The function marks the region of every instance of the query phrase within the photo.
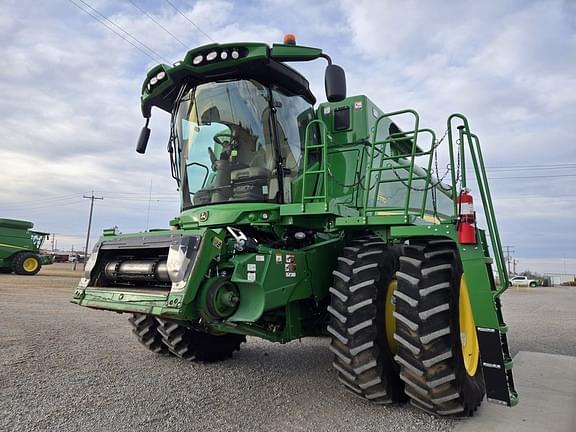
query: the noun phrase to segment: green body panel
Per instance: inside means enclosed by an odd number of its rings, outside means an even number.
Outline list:
[[[292,45],[278,44],[274,44],[270,52],[270,57],[282,62],[287,61],[306,61],[313,60],[321,56],[323,50],[316,48]]]
[[[169,232],[203,237],[199,253],[185,288],[180,293],[168,292],[161,297],[133,293],[120,299],[120,295],[90,287],[79,289],[73,301],[83,305],[129,311],[142,310],[149,304],[150,313],[176,316],[184,320],[196,320],[202,315],[203,305],[197,304],[198,294],[213,276],[210,269],[216,259],[219,268],[228,268],[230,280],[238,287],[241,300],[237,311],[225,320],[231,323],[256,323],[269,310],[282,309],[285,318],[298,313],[298,302],[309,300],[319,302],[327,300],[332,270],[345,238],[368,228],[392,245],[414,237],[445,236],[456,241],[455,226],[456,164],[452,165],[452,183],[438,190],[438,195],[449,202],[448,210],[441,212],[433,208],[430,197],[435,136],[431,130],[419,128],[419,115],[411,109],[385,114],[366,95],[357,95],[335,102],[321,103],[316,110],[317,119],[307,126],[301,171],[291,182],[292,202],[283,204],[267,203],[238,203],[207,205],[183,211],[169,223],[174,230],[122,235],[126,238],[162,236]],[[183,60],[171,66],[159,65],[149,71],[142,88],[142,109],[146,116],[152,106],[171,111],[164,100],[184,78],[201,81],[215,73],[225,73],[248,64],[261,68],[271,59],[279,62],[313,60],[323,55],[322,49],[280,44],[271,47],[260,43],[207,44],[189,51]],[[325,233],[326,238],[306,247],[288,250],[261,243],[255,252],[236,254],[226,240],[228,227],[246,227],[277,235],[289,227],[307,228]],[[500,328],[487,266],[487,247],[459,249],[471,291],[474,313],[482,325]],[[241,51],[240,58],[194,64],[198,56],[205,58],[210,51]],[[300,270],[294,277],[287,277],[282,265],[275,261],[277,256],[293,255]],[[402,133],[394,124],[395,118],[402,115],[413,117],[414,128]],[[313,126],[320,131],[320,144],[309,140]],[[152,87],[149,81],[163,71],[166,76]],[[482,175],[483,166],[476,164],[477,155],[472,154],[476,172]],[[461,117],[465,121],[467,136],[471,137],[465,117],[453,115],[448,122]],[[428,158],[423,167],[415,163],[417,157]],[[220,250],[212,245],[214,238],[223,243]],[[291,325],[293,337],[301,337],[293,329],[304,327]],[[222,328],[227,322],[207,323]],[[267,338],[277,340],[278,336],[268,334]],[[455,151],[450,140],[451,158]],[[110,232],[101,239],[111,238]],[[318,257],[326,261],[319,264]]]
[[[52,260],[49,256],[38,256],[42,243],[49,234],[30,230],[35,226],[32,222],[4,218],[0,220],[0,269],[10,269],[14,258],[18,253],[27,252],[37,254],[40,262],[43,265],[51,264]]]
[[[413,238],[444,238],[451,239],[458,247],[464,273],[469,290],[475,322],[477,326],[491,328],[500,328],[505,324],[500,322],[497,312],[493,305],[496,292],[494,284],[490,279],[491,271],[487,271],[487,265],[492,264],[492,259],[487,255],[482,243],[475,245],[464,245],[458,244],[456,230],[454,225],[443,224],[439,225],[407,226],[396,226],[391,228],[390,232],[391,238],[406,240]]]
[[[318,106],[313,120],[300,130],[304,139],[297,173],[289,178],[290,202],[222,202],[184,210],[170,222],[171,230],[119,235],[108,229],[95,250],[96,271],[88,271],[75,292],[72,302],[87,307],[125,312],[136,312],[171,318],[202,326],[207,332],[224,332],[256,336],[283,343],[303,336],[325,335],[333,272],[347,242],[368,231],[377,235],[392,247],[413,239],[446,238],[457,244],[478,332],[492,332],[497,341],[489,349],[502,355],[506,371],[511,367],[499,297],[508,285],[499,236],[478,138],[471,132],[466,118],[458,113],[449,117],[446,134],[439,140],[431,129],[421,128],[419,116],[413,109],[385,113],[366,96],[358,95]],[[158,65],[149,72],[142,87],[142,110],[145,117],[150,117],[152,105],[169,112],[181,86],[239,77],[245,79],[246,71],[279,67],[287,80],[298,81],[281,62],[312,60],[323,56],[321,49],[286,45],[269,46],[257,43],[208,44],[189,51],[183,61],[170,66]],[[165,284],[142,287],[135,283],[114,284],[115,272],[101,279],[105,262],[98,261],[100,247],[106,260],[106,245],[118,242],[152,241],[169,236],[172,242],[164,244],[158,254],[168,264],[181,260],[184,280],[173,271]],[[457,198],[466,187],[465,159],[471,160],[488,226],[490,245],[483,230],[474,226],[477,239],[476,244],[460,244],[458,230],[460,219]],[[433,164],[445,136],[450,166],[443,176]],[[210,52],[240,52],[238,59],[228,57],[205,61]],[[396,125],[397,117],[408,117],[413,127],[402,132]],[[309,101],[307,82],[302,76],[296,93]],[[501,286],[496,287],[490,254],[494,256]],[[517,401],[510,374],[508,405]],[[128,248],[134,261],[146,253]],[[193,250],[191,237],[201,239]]]
[[[171,221],[171,225],[182,227],[184,229],[193,229],[201,227],[212,227],[232,225],[256,224],[261,223],[265,224],[278,223],[279,219],[279,205],[275,204],[245,203],[237,203],[223,206],[219,205],[205,206],[184,211],[176,218]]]

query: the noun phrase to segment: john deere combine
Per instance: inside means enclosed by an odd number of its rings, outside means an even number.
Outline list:
[[[40,255],[40,248],[43,243],[50,234],[37,231],[32,231],[34,224],[31,222],[12,219],[0,219],[0,273],[9,273],[13,272],[19,275],[34,275],[40,271],[42,265],[52,264],[52,258],[48,256]]]
[[[472,133],[465,117],[457,113],[448,118],[445,139],[438,139],[432,130],[421,127],[418,114],[411,110],[384,113],[366,95],[346,96],[344,71],[319,49],[285,43],[271,46],[260,43],[211,44],[190,50],[182,62],[154,67],[143,82],[141,111],[146,120],[136,151],[144,153],[150,132],[147,126],[153,106],[171,114],[169,152],[173,176],[181,193],[181,212],[166,230],[126,234],[106,230],[93,251],[72,302],[92,308],[132,313],[130,321],[138,341],[155,353],[174,355],[186,360],[217,361],[230,357],[250,335],[282,343],[308,336],[330,336],[335,374],[346,390],[379,405],[408,400],[417,407],[441,415],[470,416],[484,398],[511,407],[517,400],[499,297],[508,285],[501,248],[478,138]],[[321,59],[327,60],[325,83],[327,102],[318,105],[306,79],[285,63]],[[466,168],[471,161],[491,241],[476,223],[467,183]],[[446,172],[438,172],[438,154],[441,149],[448,164]],[[412,126],[403,131],[397,126],[398,117],[406,117]],[[501,283],[497,287],[491,266],[495,262]]]

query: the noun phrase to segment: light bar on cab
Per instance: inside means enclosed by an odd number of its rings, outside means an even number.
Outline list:
[[[195,66],[202,66],[215,63],[222,61],[228,60],[230,58],[236,60],[242,57],[246,56],[248,51],[244,48],[238,47],[240,48],[209,49],[203,52],[197,53],[193,58],[191,63]]]

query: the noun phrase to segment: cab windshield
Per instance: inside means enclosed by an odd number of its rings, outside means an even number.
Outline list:
[[[205,83],[184,91],[178,104],[173,120],[173,131],[176,143],[176,172],[180,185],[183,209],[202,205],[231,202],[290,202],[291,183],[298,174],[304,141],[304,133],[307,123],[314,118],[313,106],[299,96],[288,96],[277,89],[268,87],[251,80]]]

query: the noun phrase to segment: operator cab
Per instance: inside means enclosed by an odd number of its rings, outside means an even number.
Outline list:
[[[326,70],[326,93],[329,101],[342,100],[345,96],[345,81],[343,69],[331,63],[330,58],[317,48],[301,47],[285,41],[284,45],[269,45],[256,43],[236,44],[213,44],[189,51],[184,60],[173,65],[158,65],[149,72],[142,89],[142,112],[147,121],[138,141],[137,151],[144,154],[150,133],[148,126],[152,106],[156,106],[172,115],[169,147],[173,176],[178,183],[182,196],[182,210],[204,205],[234,202],[263,202],[292,203],[292,186],[301,174],[303,151],[307,126],[315,117],[314,106],[316,99],[310,90],[308,81],[295,70],[286,65],[284,61],[308,61],[323,57],[330,63]],[[318,130],[310,128],[309,137],[314,143],[318,140]]]
[[[200,84],[186,91],[178,102],[175,118],[175,146],[178,150],[180,165],[180,183],[184,209],[202,205],[230,202],[290,202],[290,184],[298,174],[306,126],[314,117],[313,105],[302,96],[293,94],[275,85],[265,85],[253,79],[211,82]]]

